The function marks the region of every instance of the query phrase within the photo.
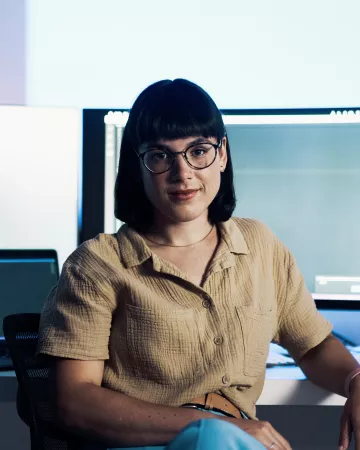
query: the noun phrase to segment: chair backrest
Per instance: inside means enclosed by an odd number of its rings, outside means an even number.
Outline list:
[[[19,387],[17,402],[18,412],[23,421],[29,425],[31,438],[31,450],[81,450],[84,441],[78,437],[61,429],[56,425],[52,408],[48,393],[48,380],[50,368],[45,358],[37,358],[36,353],[38,341],[38,334],[40,315],[29,313],[9,315],[3,320],[3,330],[6,342],[14,367]]]

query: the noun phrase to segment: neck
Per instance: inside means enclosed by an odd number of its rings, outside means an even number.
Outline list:
[[[145,236],[153,243],[160,245],[178,247],[188,247],[206,239],[211,234],[212,226],[209,222],[207,217],[200,217],[190,222],[170,223],[163,223],[155,222],[154,225]]]

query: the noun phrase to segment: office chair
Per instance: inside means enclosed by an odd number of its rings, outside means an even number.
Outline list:
[[[20,417],[30,428],[31,450],[81,450],[84,444],[84,440],[58,427],[54,420],[54,416],[48,396],[48,387],[49,365],[44,358],[36,358],[40,314],[27,313],[10,315],[3,320],[3,331],[6,342],[14,367],[18,383],[17,410]]]

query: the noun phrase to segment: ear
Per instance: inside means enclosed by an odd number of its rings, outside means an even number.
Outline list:
[[[227,153],[226,149],[227,143],[227,136],[223,137],[221,146],[218,151],[219,155],[219,156],[221,171],[224,171],[226,167],[227,161]]]

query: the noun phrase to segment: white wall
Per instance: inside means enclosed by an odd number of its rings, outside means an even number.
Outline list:
[[[0,106],[0,248],[55,248],[58,252],[60,264],[64,262],[65,258],[76,248],[77,242],[78,177],[81,139],[81,112],[69,109],[61,109]]]
[[[357,23],[360,12],[360,3],[356,0],[305,0],[301,2],[255,0],[251,2],[243,0],[184,0],[180,2],[133,0],[0,0],[0,104],[24,104],[50,106],[91,107],[129,107],[139,92],[149,83],[164,78],[187,77],[204,86],[222,108],[311,107],[360,106],[360,84],[356,81],[360,68],[357,45],[360,40],[360,28]]]
[[[298,2],[283,0],[270,1],[266,0],[179,0],[175,2],[166,0],[28,0],[27,33],[27,102],[32,105],[59,105],[85,107],[130,107],[138,93],[149,83],[165,78],[185,77],[197,82],[209,91],[221,108],[312,107],[360,106],[360,84],[358,78],[360,63],[358,56],[360,2],[356,0],[305,0]]]
[[[25,56],[25,25],[26,21],[25,14],[25,0],[0,0],[0,104],[25,104],[25,95],[26,75],[25,71],[26,67]]]

